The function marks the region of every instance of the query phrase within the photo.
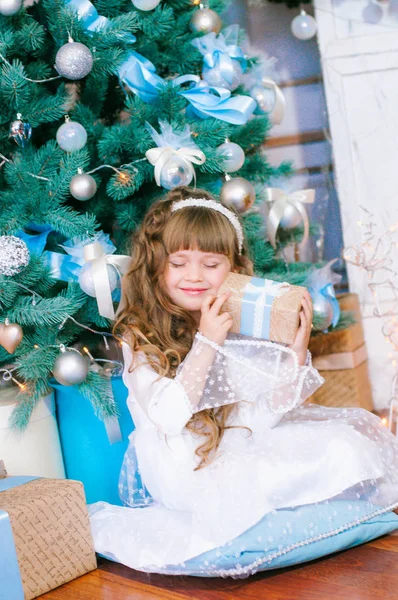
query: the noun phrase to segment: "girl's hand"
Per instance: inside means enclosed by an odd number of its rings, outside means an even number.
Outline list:
[[[299,364],[304,365],[306,361],[308,345],[311,332],[313,313],[311,296],[306,289],[302,303],[302,309],[300,313],[300,321],[298,330],[294,342],[289,347],[297,353]]]
[[[201,308],[201,317],[199,325],[199,330],[205,337],[222,346],[232,325],[233,321],[231,315],[227,312],[219,314],[222,307],[225,302],[229,297],[231,293],[227,292],[219,296],[210,296],[205,299]]]

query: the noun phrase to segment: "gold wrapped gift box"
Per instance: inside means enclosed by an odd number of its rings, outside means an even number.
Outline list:
[[[231,296],[224,304],[222,310],[230,313],[233,318],[231,332],[282,343],[291,344],[294,340],[299,324],[299,314],[301,309],[302,299],[305,288],[288,284],[234,273],[230,273],[219,290],[219,294],[226,292],[231,292]]]
[[[25,600],[30,600],[97,568],[83,486],[81,482],[68,480],[46,479],[36,479],[0,492],[0,509],[8,513],[14,541]]]
[[[357,322],[347,328],[324,334],[318,334],[310,338],[309,350],[312,354],[313,365],[325,379],[324,385],[319,388],[314,395],[309,398],[308,402],[333,407],[360,407],[372,411],[373,406],[371,386],[368,373],[367,353],[361,320],[358,296],[350,293],[341,295],[338,299],[341,309],[345,311],[353,311]]]

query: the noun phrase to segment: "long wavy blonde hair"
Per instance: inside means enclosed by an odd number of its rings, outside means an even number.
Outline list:
[[[178,366],[190,350],[197,330],[197,325],[191,313],[174,304],[167,293],[164,278],[169,255],[180,250],[196,250],[222,254],[228,257],[232,271],[249,275],[253,274],[253,268],[244,248],[240,256],[236,231],[225,215],[203,207],[186,207],[171,214],[171,207],[174,202],[188,198],[215,199],[204,190],[195,190],[185,187],[179,187],[169,192],[166,198],[153,204],[145,216],[141,226],[132,239],[132,266],[123,281],[122,307],[115,323],[114,333],[128,342],[133,352],[144,353],[149,364],[161,376],[173,378]],[[208,464],[215,456],[225,430],[234,426],[227,425],[230,415],[235,409],[234,404],[205,410],[194,414],[187,425],[188,429],[204,437],[203,443],[197,448],[196,453],[200,459],[196,470]]]

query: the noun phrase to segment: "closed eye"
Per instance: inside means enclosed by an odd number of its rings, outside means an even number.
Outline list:
[[[169,264],[174,268],[177,268],[185,266],[185,263],[177,264],[179,263],[174,263],[170,262]]]
[[[206,265],[204,266],[207,268],[216,268],[218,267],[220,263],[216,263],[218,264]]]

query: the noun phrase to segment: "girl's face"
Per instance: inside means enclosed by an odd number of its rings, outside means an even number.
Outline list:
[[[182,250],[169,255],[165,275],[165,281],[166,289],[170,298],[176,305],[197,315],[200,311],[204,299],[210,295],[217,295],[219,289],[231,269],[231,265],[227,255],[203,252],[198,250]]]

